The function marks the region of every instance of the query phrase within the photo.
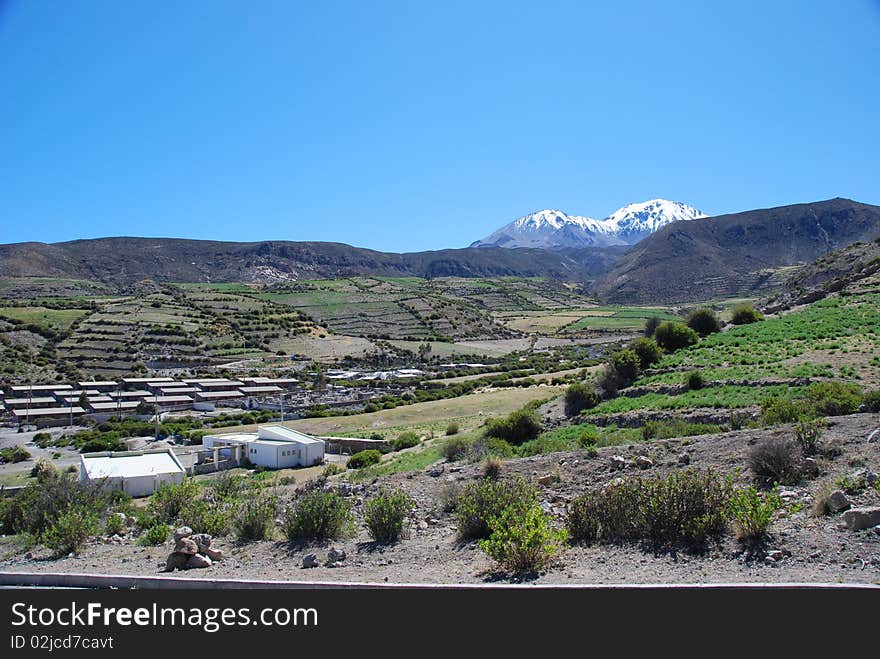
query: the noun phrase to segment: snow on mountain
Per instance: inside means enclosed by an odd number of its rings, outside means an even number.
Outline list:
[[[499,229],[483,239],[472,243],[471,247],[497,246],[502,247],[536,247],[554,249],[569,247],[626,245],[635,243],[671,222],[698,219],[706,216],[694,207],[682,203],[659,199],[624,206],[603,220],[571,215],[552,209],[541,210],[519,218]]]

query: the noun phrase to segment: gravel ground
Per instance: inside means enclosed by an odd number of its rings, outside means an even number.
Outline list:
[[[784,488],[789,510],[775,521],[766,551],[779,550],[785,555],[772,565],[762,555],[749,557],[731,536],[701,554],[653,552],[637,545],[568,547],[554,566],[539,574],[516,577],[500,574],[474,542],[458,542],[453,517],[438,510],[442,491],[480,477],[480,464],[443,464],[443,473],[433,476],[426,472],[396,475],[354,487],[351,495],[359,505],[382,485],[404,488],[417,502],[418,520],[407,539],[386,548],[371,544],[365,530],[352,540],[305,547],[291,547],[281,540],[238,544],[230,538],[215,540],[214,545],[223,548],[228,558],[209,567],[175,575],[207,579],[215,578],[410,583],[477,583],[524,580],[537,583],[628,583],[791,582],[880,583],[880,528],[857,532],[840,529],[840,516],[814,517],[810,510],[816,492],[836,478],[866,467],[880,472],[880,443],[867,443],[868,434],[880,425],[876,413],[831,418],[823,439],[842,450],[836,458],[820,460],[820,475],[796,487]],[[516,474],[550,483],[540,486],[542,504],[560,519],[567,501],[590,487],[601,485],[618,476],[661,475],[677,468],[680,455],[687,454],[692,467],[740,471],[739,479],[747,483],[746,455],[753,444],[771,437],[792,436],[790,425],[770,429],[748,430],[600,449],[596,458],[584,451],[553,454],[504,462],[503,478]],[[89,543],[79,555],[53,561],[42,547],[27,552],[9,538],[0,544],[0,571],[159,575],[172,546],[141,548],[128,537],[119,544],[106,540]],[[629,459],[645,454],[656,465],[644,470],[631,466],[621,472],[612,470],[610,457],[619,454]],[[872,488],[851,498],[854,506],[880,506],[880,492]],[[344,548],[348,557],[339,568],[324,565],[330,547]],[[322,565],[311,569],[301,568],[303,555],[315,551]]]

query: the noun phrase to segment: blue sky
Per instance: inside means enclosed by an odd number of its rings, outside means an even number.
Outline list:
[[[713,214],[842,196],[880,205],[880,4],[877,0],[589,3],[584,1],[304,2],[266,0],[158,2],[0,0],[0,242],[57,241],[112,235],[168,236],[225,240],[330,240],[394,252],[464,246],[520,215],[545,207],[602,218],[626,203],[659,197],[685,201]]]

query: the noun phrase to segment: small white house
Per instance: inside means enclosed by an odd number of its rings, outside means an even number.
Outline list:
[[[91,453],[81,455],[81,481],[101,483],[106,487],[123,491],[134,497],[148,496],[165,484],[178,484],[184,481],[185,470],[171,449],[164,450]]]
[[[276,469],[320,464],[324,460],[325,441],[280,425],[259,426],[256,433],[234,433],[203,436],[203,448],[219,454],[228,454],[232,457],[245,457],[255,465]]]

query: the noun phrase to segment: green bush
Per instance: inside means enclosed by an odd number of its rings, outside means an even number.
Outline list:
[[[398,451],[416,446],[420,443],[419,437],[413,432],[404,432],[392,441],[391,444],[394,451]]]
[[[330,477],[344,472],[344,469],[335,463],[329,463],[322,471],[320,477],[321,479],[325,480]]]
[[[318,540],[331,540],[345,537],[354,532],[354,515],[351,510],[351,504],[345,499],[334,492],[326,492],[318,490],[312,490],[301,495],[283,513],[283,531],[290,542],[300,542]]]
[[[467,457],[470,450],[474,443],[474,439],[461,436],[452,436],[444,441],[441,450],[442,455],[450,462],[461,460]]]
[[[588,492],[572,501],[567,510],[566,526],[573,541],[585,543],[645,540],[657,546],[685,543],[692,548],[700,547],[708,538],[722,533],[725,526],[729,484],[713,471],[688,470],[671,474],[665,478],[639,479]]]
[[[230,515],[231,511],[227,504],[216,505],[200,498],[191,501],[184,506],[179,515],[175,524],[188,526],[196,533],[204,533],[214,536],[222,536],[228,534],[230,527]]]
[[[629,349],[633,351],[638,357],[640,368],[644,370],[659,362],[662,357],[662,351],[655,339],[646,337],[638,339],[629,344]]]
[[[871,390],[873,391],[866,392],[863,397],[863,402],[868,412],[880,412],[880,390]]]
[[[803,455],[809,457],[817,455],[819,451],[819,444],[823,433],[824,425],[820,420],[815,420],[802,421],[797,424],[795,428],[795,439],[799,446]]]
[[[645,325],[643,330],[645,337],[653,337],[658,327],[662,322],[660,318],[653,316],[646,319]]]
[[[99,517],[91,506],[83,504],[70,506],[61,512],[57,518],[40,536],[43,544],[53,550],[55,556],[62,556],[78,550],[86,540],[98,534],[100,530]]]
[[[514,412],[502,419],[489,419],[486,423],[486,435],[504,440],[516,445],[538,436],[542,428],[541,423],[536,413],[531,410],[523,409]]]
[[[183,510],[199,497],[201,490],[195,481],[191,479],[186,479],[179,484],[163,484],[151,495],[148,508],[157,521],[172,525],[177,524]]]
[[[149,527],[137,540],[136,543],[141,546],[156,546],[164,544],[168,538],[172,530],[170,526],[160,523]]]
[[[458,423],[454,422],[450,422],[447,426],[445,432],[446,436],[451,436],[457,434],[460,429]]]
[[[559,553],[567,535],[566,530],[556,530],[551,527],[546,513],[537,505],[533,505],[523,510],[515,506],[506,508],[490,520],[490,537],[479,542],[480,548],[504,569],[516,573],[537,571],[549,564]]]
[[[791,400],[785,397],[771,396],[761,402],[761,422],[765,425],[772,425],[795,422],[802,416],[803,410]]]
[[[110,514],[107,518],[104,525],[104,534],[109,536],[116,535],[122,535],[126,533],[127,527],[124,518],[118,514]]]
[[[39,458],[30,471],[30,476],[35,478],[41,482],[57,477],[58,472],[53,463],[45,458]]]
[[[349,459],[346,466],[349,469],[359,469],[379,463],[382,455],[380,451],[373,449],[367,449],[354,454]]]
[[[490,534],[490,521],[508,507],[523,511],[537,504],[538,497],[537,490],[523,479],[517,479],[506,481],[485,480],[467,485],[460,494],[456,503],[456,517],[459,535],[464,539],[477,538],[487,538]]]
[[[693,371],[688,374],[687,379],[687,388],[690,390],[698,390],[703,388],[705,384],[704,378],[700,372],[696,371]]]
[[[632,350],[628,349],[612,352],[609,361],[609,365],[613,371],[617,381],[618,388],[622,388],[628,386],[638,377],[640,360],[637,354]]]
[[[802,455],[798,446],[794,441],[786,439],[768,439],[757,444],[751,449],[748,459],[749,466],[755,477],[760,483],[768,485],[780,484],[785,485],[794,485],[801,481],[802,473]]]
[[[711,309],[707,308],[702,308],[691,313],[687,321],[687,326],[696,332],[701,336],[706,336],[712,333],[720,332],[721,328],[721,323],[715,312]]]
[[[17,463],[31,459],[31,455],[25,448],[18,446],[14,447],[9,447],[0,449],[0,463]]]
[[[576,382],[569,386],[565,392],[564,401],[564,409],[566,416],[575,416],[585,409],[589,409],[596,406],[599,402],[599,398],[592,386],[582,382]]]
[[[736,536],[739,540],[749,543],[758,543],[765,538],[774,514],[782,505],[782,501],[774,489],[764,494],[758,492],[755,488],[751,487],[734,491],[729,498],[729,513],[734,525]]]
[[[371,538],[377,543],[390,543],[397,542],[404,533],[406,520],[412,513],[416,503],[405,492],[398,490],[388,492],[383,489],[380,494],[366,502],[364,509],[364,520]]]
[[[273,496],[262,492],[245,499],[238,505],[233,521],[233,527],[236,537],[239,541],[250,541],[261,540],[271,537],[278,508],[277,499]]]
[[[657,343],[662,349],[668,353],[674,352],[680,349],[697,343],[699,339],[698,334],[692,329],[682,323],[675,321],[665,321],[657,327],[654,337]]]
[[[804,402],[812,414],[816,416],[832,416],[852,414],[858,411],[863,401],[862,389],[856,384],[833,381],[812,383],[807,389]]]
[[[764,315],[755,310],[751,305],[744,304],[736,307],[732,310],[731,323],[735,325],[742,325],[757,322],[764,320]]]

